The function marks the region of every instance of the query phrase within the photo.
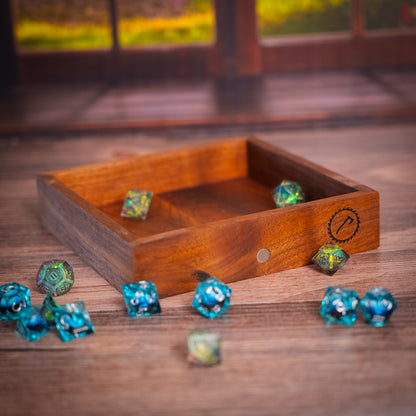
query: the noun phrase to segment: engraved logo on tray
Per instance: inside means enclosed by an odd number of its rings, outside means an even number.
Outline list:
[[[358,213],[353,209],[349,207],[345,207],[340,209],[333,214],[328,224],[328,233],[332,240],[338,243],[343,243],[347,242],[353,238],[357,233],[359,229],[360,223],[360,219]]]

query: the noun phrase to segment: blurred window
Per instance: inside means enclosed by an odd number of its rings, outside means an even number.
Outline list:
[[[366,29],[372,30],[373,29],[386,29],[397,28],[416,27],[416,0],[365,0],[364,5],[365,21]]]
[[[196,42],[212,42],[214,37],[214,10],[210,0],[144,0],[140,1],[126,0],[118,0],[119,18],[119,37],[121,46],[136,46],[170,44],[180,44]]]
[[[107,0],[13,0],[13,10],[15,25],[16,38],[19,50],[45,50],[68,49],[107,48],[111,47],[111,32],[109,21]]]
[[[281,35],[347,31],[351,31],[351,17],[352,7],[351,0],[257,0],[257,6],[258,24],[260,36],[267,37]]]

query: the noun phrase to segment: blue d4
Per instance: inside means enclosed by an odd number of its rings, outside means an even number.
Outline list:
[[[26,309],[30,309],[31,305],[30,298],[30,289],[15,282],[11,282],[5,285],[0,286],[0,319],[6,321],[10,321],[18,319]]]
[[[155,313],[160,313],[161,311],[156,287],[152,281],[140,281],[139,283],[127,284],[121,286],[123,291],[125,303],[126,303],[128,313],[130,316],[135,318],[139,316],[148,316]]]
[[[365,318],[369,324],[380,327],[385,325],[389,320],[391,316],[396,309],[397,305],[395,300],[388,290],[382,287],[376,287],[369,290],[361,301],[360,306]]]
[[[214,277],[210,277],[198,285],[195,291],[195,294],[192,306],[198,310],[203,315],[211,319],[223,314],[230,304],[231,293],[231,289],[223,283],[218,280]]]
[[[42,315],[40,306],[34,308],[26,309],[17,321],[17,332],[28,340],[30,341],[34,341],[38,339],[47,333],[50,329],[49,323]]]
[[[350,326],[354,324],[360,299],[355,291],[344,288],[333,286],[335,287],[328,287],[324,298],[321,303],[320,313],[328,323],[333,323],[344,324]]]
[[[55,321],[57,330],[58,330],[62,340],[65,342],[72,340],[76,338],[80,338],[93,333],[94,329],[88,312],[85,308],[84,302],[80,301],[78,302],[64,305],[53,309],[53,314]]]

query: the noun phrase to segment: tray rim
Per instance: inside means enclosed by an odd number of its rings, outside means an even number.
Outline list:
[[[154,242],[167,237],[178,236],[188,232],[226,224],[232,221],[237,223],[261,217],[280,215],[296,210],[308,209],[325,201],[329,204],[334,204],[346,197],[359,197],[363,195],[378,192],[373,189],[306,159],[265,141],[258,139],[252,135],[216,141],[212,143],[186,146],[161,152],[156,152],[143,155],[131,156],[113,161],[104,162],[74,167],[62,170],[45,172],[37,175],[37,180],[43,180],[65,196],[70,199],[100,223],[116,234],[133,248],[142,244]],[[269,152],[285,157],[316,171],[351,188],[353,191],[291,206],[260,211],[248,214],[240,215],[230,218],[217,220],[203,224],[191,225],[143,237],[139,237],[106,214],[95,205],[84,198],[58,178],[61,174],[77,173],[85,169],[101,169],[124,164],[128,162],[141,160],[162,155],[173,155],[178,152],[189,149],[202,150],[206,148],[215,148],[225,143],[239,143],[247,145],[247,153],[249,144],[253,144],[261,147]],[[191,188],[185,187],[178,190]],[[213,185],[219,181],[213,181]]]

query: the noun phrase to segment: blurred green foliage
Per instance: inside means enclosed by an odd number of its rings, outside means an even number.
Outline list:
[[[100,0],[91,0],[87,2],[76,0],[55,2],[57,0],[16,0],[16,12],[17,20],[16,31],[18,43],[22,48],[50,49],[75,49],[111,47],[111,34],[109,28],[106,1]],[[120,13],[119,32],[120,41],[123,46],[169,44],[213,41],[215,20],[211,0],[118,0]],[[258,27],[260,36],[267,36],[351,30],[351,0],[257,0]],[[366,24],[369,29],[399,27],[405,25],[414,25],[416,14],[416,0],[365,0],[365,14]],[[403,21],[403,3],[409,4],[410,16],[406,22]]]

